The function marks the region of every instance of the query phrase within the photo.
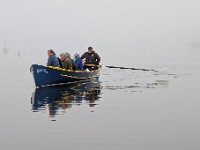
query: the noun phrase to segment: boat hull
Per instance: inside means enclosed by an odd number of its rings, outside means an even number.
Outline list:
[[[101,68],[98,69],[93,71],[84,71],[86,70],[81,71],[77,70],[77,71],[70,70],[66,70],[61,68],[49,66],[45,66],[34,64],[31,67],[31,72],[32,72],[35,84],[37,87],[50,86],[66,84],[90,80],[90,79],[97,78],[99,75]]]

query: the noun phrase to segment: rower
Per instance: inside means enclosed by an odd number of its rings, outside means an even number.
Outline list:
[[[84,69],[88,68],[94,70],[92,69],[97,69],[101,59],[99,55],[94,51],[92,47],[88,47],[88,51],[84,53],[81,57],[81,59],[85,59],[84,68]]]

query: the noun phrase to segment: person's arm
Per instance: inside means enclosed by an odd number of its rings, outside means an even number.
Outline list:
[[[99,65],[99,64],[101,60],[100,56],[96,53],[96,61],[97,59],[96,63],[98,64],[95,65]]]
[[[86,58],[86,52],[81,56],[81,60],[82,59]]]
[[[68,61],[66,61],[66,68],[70,70],[72,70],[72,62]]]
[[[65,60],[62,64],[63,68],[65,69],[69,69],[68,61]]]
[[[82,60],[80,62],[80,67],[82,70],[84,66]]]
[[[49,57],[47,62],[47,66],[52,66],[52,61],[51,57]]]
[[[81,59],[80,58],[77,62],[77,68],[81,69],[79,70],[83,69],[83,64]]]
[[[66,69],[66,62],[62,62],[62,68],[65,69]]]

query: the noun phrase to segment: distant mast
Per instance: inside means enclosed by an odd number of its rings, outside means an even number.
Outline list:
[[[9,49],[8,51],[6,38],[6,32],[4,35],[4,45],[5,45],[2,51],[4,53],[8,53]]]

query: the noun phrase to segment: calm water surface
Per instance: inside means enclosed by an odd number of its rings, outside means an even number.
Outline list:
[[[199,99],[200,95],[199,88],[200,82],[199,78],[200,72],[200,65],[196,65],[186,63],[180,64],[148,65],[147,68],[165,68],[164,72],[142,71],[137,71],[103,68],[99,82],[96,81],[83,84],[74,84],[67,86],[35,89],[32,76],[29,70],[32,63],[46,63],[46,56],[39,59],[35,56],[24,53],[15,53],[10,52],[6,54],[1,52],[0,59],[1,69],[0,78],[1,76],[0,113],[1,120],[0,129],[0,149],[5,150],[24,150],[47,149],[51,150],[58,149],[66,149],[75,150],[79,149],[86,150],[91,149],[98,150],[102,149],[111,150],[131,150],[135,149],[140,150],[174,150],[199,149],[200,129],[200,103]]]

